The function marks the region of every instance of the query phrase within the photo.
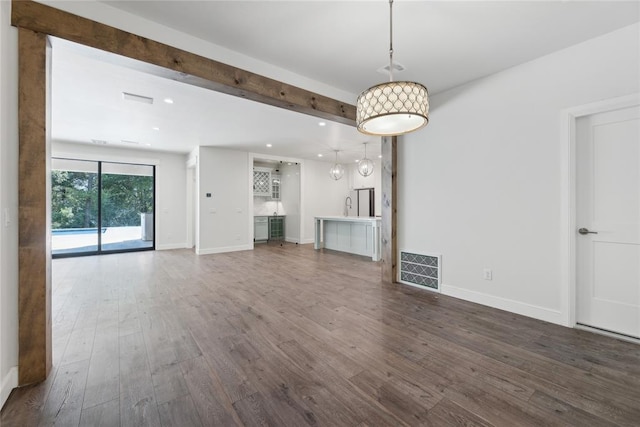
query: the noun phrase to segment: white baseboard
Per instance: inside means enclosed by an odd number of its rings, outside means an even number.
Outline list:
[[[18,371],[17,367],[12,367],[7,374],[2,380],[0,384],[0,409],[2,408],[9,396],[12,390],[18,386]]]
[[[156,250],[164,250],[181,249],[188,248],[187,244],[185,243],[173,243],[171,244],[161,244],[156,246]]]
[[[214,248],[209,248],[196,250],[197,255],[203,255],[220,253],[240,251],[249,250],[253,250],[253,245],[249,244],[250,245],[243,245],[226,247]]]
[[[285,242],[292,243],[298,243],[301,241],[297,238],[293,238],[285,237]]]
[[[304,239],[300,241],[300,244],[307,244],[314,243],[315,241],[315,239],[313,238],[309,239]]]
[[[565,324],[562,311],[554,310],[513,300],[486,294],[452,286],[443,283],[441,287],[441,293],[450,296],[472,302],[503,310],[533,318],[564,326]]]

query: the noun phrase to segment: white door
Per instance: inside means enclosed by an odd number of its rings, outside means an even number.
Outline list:
[[[580,118],[576,121],[577,189],[577,228],[576,232],[577,268],[577,307],[576,318],[578,323],[609,331],[634,337],[640,337],[640,106],[600,113]]]

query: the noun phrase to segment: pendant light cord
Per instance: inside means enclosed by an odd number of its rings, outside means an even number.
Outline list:
[[[390,10],[390,35],[389,58],[389,74],[390,82],[393,82],[393,17],[392,19],[393,11],[392,13],[393,0],[389,0]]]

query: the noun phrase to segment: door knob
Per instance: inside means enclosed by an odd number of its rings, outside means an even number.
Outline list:
[[[582,235],[593,234],[597,234],[599,233],[595,231],[591,231],[586,228],[580,228],[578,231],[578,233]]]

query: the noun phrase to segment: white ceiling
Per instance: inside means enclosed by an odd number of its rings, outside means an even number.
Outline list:
[[[380,153],[380,139],[362,135],[353,127],[274,107],[145,73],[121,65],[126,59],[58,39],[54,39],[52,61],[52,136],[55,141],[90,143],[94,140],[106,141],[108,146],[188,153],[199,145],[220,147],[297,159],[334,160],[338,148],[341,161],[354,161],[364,155],[363,142],[370,142],[367,150],[370,158]],[[130,101],[123,98],[123,92],[154,98],[152,104]],[[164,103],[165,98],[173,99],[173,104]]]
[[[317,159],[318,152],[332,159],[332,149],[346,150],[341,155],[347,162],[362,157],[362,142],[371,141],[370,158],[379,154],[379,140],[358,134],[352,127],[329,122],[325,127],[318,126],[319,119],[156,77],[110,63],[108,56],[60,42],[54,43],[53,116],[53,136],[56,140],[86,142],[92,139],[107,140],[110,144],[140,148],[186,152],[198,145],[219,146],[288,157]],[[407,68],[396,79],[416,80],[426,85],[433,94],[536,58],[633,23],[640,20],[640,3],[636,1],[425,1],[395,0],[394,5],[394,40],[395,60]],[[388,2],[384,0],[370,1],[265,1],[110,1],[105,3],[227,48],[289,70],[354,94],[354,101],[357,93],[387,78],[376,71],[388,61]],[[153,105],[123,101],[122,91],[153,97]],[[174,104],[168,105],[161,101],[166,97],[174,98]],[[118,142],[122,140],[137,141],[136,145]]]

